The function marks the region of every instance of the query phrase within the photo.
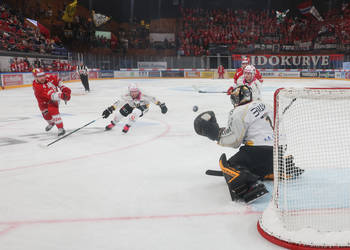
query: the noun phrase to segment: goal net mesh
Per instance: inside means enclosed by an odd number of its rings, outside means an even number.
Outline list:
[[[264,212],[259,222],[261,229],[267,233],[283,241],[311,246],[350,246],[350,89],[282,89],[277,91],[275,95],[274,164],[274,188],[272,201]]]

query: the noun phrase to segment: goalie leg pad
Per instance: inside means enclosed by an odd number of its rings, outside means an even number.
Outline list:
[[[219,136],[219,131],[220,129],[218,123],[217,123],[215,115],[213,111],[206,111],[197,116],[194,121],[194,128],[195,132],[199,135],[205,136],[212,140],[218,140]]]
[[[129,104],[125,104],[119,111],[121,115],[122,114],[125,118],[126,117],[130,114],[132,113],[133,109]]]
[[[226,155],[222,154],[219,161],[219,164],[227,183],[230,193],[231,197],[233,201],[238,200],[242,200],[246,202],[250,202],[263,195],[268,192],[263,184],[257,184],[258,179],[259,181],[259,176],[255,175],[250,172],[245,168],[241,166],[230,166],[226,159]]]

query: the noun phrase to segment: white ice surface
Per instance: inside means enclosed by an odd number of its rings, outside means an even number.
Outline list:
[[[161,115],[159,107],[151,104],[150,111],[125,135],[121,134],[122,125],[118,125],[111,131],[105,132],[104,128],[110,120],[100,119],[96,122],[47,148],[41,147],[57,139],[57,128],[45,133],[46,123],[41,116],[31,87],[0,91],[0,250],[122,250],[189,249],[194,250],[231,249],[281,249],[262,238],[256,230],[256,222],[269,201],[269,196],[250,206],[232,202],[223,178],[204,175],[206,169],[219,169],[218,162],[221,153],[226,153],[229,158],[236,150],[218,146],[215,142],[195,134],[192,121],[201,111],[212,110],[216,113],[219,124],[225,126],[228,113],[232,106],[226,94],[197,94],[191,86],[195,85],[204,90],[226,90],[233,81],[227,80],[185,79],[104,80],[90,81],[91,92],[85,95],[81,83],[67,83],[74,95],[68,104],[61,103],[60,108],[65,128],[68,133],[99,117],[103,110],[114,102],[125,89],[130,82],[136,82],[148,93],[155,96],[166,103],[169,109],[166,115]],[[262,99],[272,104],[273,92],[280,87],[328,87],[333,86],[346,87],[350,85],[350,81],[322,80],[293,80],[265,79]],[[196,114],[191,110],[195,104],[200,108]],[[267,183],[268,188],[273,184]]]

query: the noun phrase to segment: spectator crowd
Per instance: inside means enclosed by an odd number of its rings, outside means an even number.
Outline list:
[[[38,28],[34,26],[24,19],[22,15],[17,15],[8,8],[5,4],[0,4],[0,50],[12,51],[27,52],[47,53],[51,53],[55,49],[57,45],[54,39],[52,39],[41,34]]]
[[[18,58],[14,57],[10,62],[10,71],[13,72],[30,72],[35,68],[41,68],[45,71],[47,72],[68,71],[75,71],[76,67],[66,60],[60,60],[40,59],[36,58],[35,60],[31,61],[26,57],[24,58]]]
[[[324,14],[324,21],[319,21],[315,18],[311,17],[295,16],[287,15],[283,22],[278,22],[275,11],[249,10],[238,10],[228,9],[224,10],[216,9],[212,10],[197,8],[198,9],[181,8],[182,22],[182,29],[178,34],[180,55],[191,56],[210,55],[209,46],[215,46],[226,45],[231,53],[240,48],[252,47],[256,44],[270,44],[287,45],[310,44],[350,44],[350,3],[339,8],[329,10]]]

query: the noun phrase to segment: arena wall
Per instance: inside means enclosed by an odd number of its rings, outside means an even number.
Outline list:
[[[218,70],[214,69],[159,69],[155,68],[151,69],[144,69],[122,69],[118,71],[107,70],[107,71],[95,69],[89,71],[89,79],[123,79],[154,78],[200,78],[213,79]],[[337,79],[350,80],[350,70],[324,69],[316,70],[294,69],[260,69],[263,78],[277,78],[302,79],[306,78],[315,79]],[[14,72],[12,73],[4,73],[0,74],[0,83],[1,89],[6,89],[31,86],[32,82],[34,79],[32,73],[18,73]],[[78,74],[74,71],[70,72],[46,72],[50,74],[55,74],[65,82],[75,81],[79,80]],[[226,73],[229,79],[232,79],[235,72],[235,70],[227,70]]]

